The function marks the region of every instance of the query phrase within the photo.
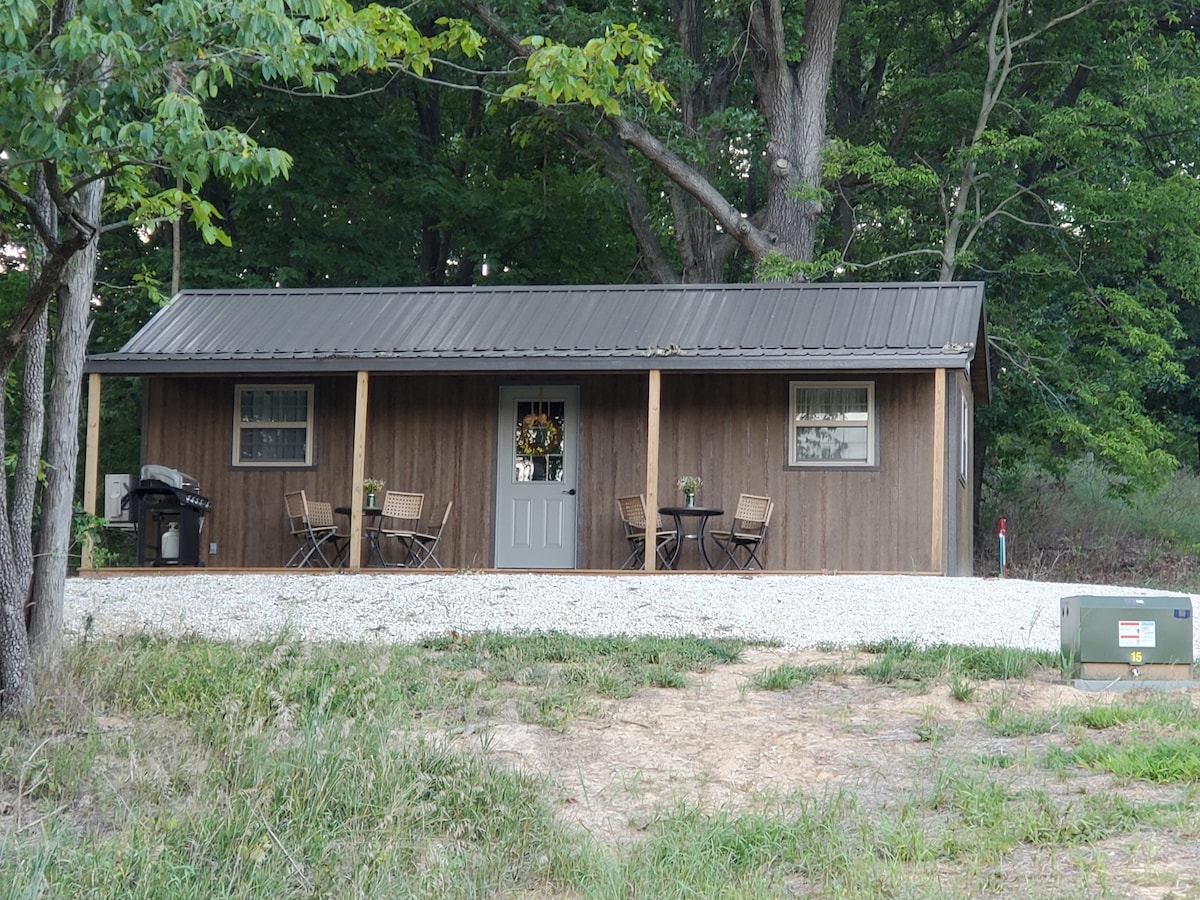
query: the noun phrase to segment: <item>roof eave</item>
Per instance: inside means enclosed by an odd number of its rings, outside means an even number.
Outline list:
[[[684,372],[740,372],[773,371],[969,369],[973,352],[950,352],[930,354],[769,354],[719,355],[685,354],[662,356],[642,354],[611,355],[467,356],[372,356],[284,357],[278,358],[200,357],[145,358],[112,354],[92,356],[84,369],[89,374],[129,376],[181,376],[238,375],[257,376],[304,373],[338,374],[360,372],[389,373],[546,371],[592,373],[663,371]]]

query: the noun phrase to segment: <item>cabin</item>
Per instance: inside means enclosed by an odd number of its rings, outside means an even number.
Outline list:
[[[769,496],[774,508],[761,560],[768,571],[973,574],[973,412],[989,400],[983,284],[960,283],[639,285],[341,289],[185,290],[174,297],[118,352],[90,356],[85,506],[94,512],[101,475],[96,469],[102,382],[106,376],[137,376],[144,392],[141,462],[190,474],[209,502],[198,564],[223,568],[280,568],[295,548],[285,518],[284,493],[297,489],[347,509],[352,538],[362,537],[365,478],[455,504],[438,556],[445,569],[615,570],[630,553],[617,513],[617,497],[642,494],[651,510],[683,501],[676,484],[686,474],[700,477],[699,503],[732,513],[740,493]],[[355,568],[369,563],[360,541],[352,539],[348,563]]]

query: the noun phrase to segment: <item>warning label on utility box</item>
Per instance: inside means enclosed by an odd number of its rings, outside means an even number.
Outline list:
[[[1152,648],[1156,646],[1156,621],[1144,621],[1124,620],[1118,622],[1118,646],[1123,647],[1148,647]]]

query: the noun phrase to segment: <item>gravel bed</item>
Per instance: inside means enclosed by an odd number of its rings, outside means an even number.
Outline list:
[[[1122,587],[999,579],[904,576],[683,574],[599,576],[508,573],[450,574],[389,572],[376,574],[197,574],[68,579],[65,602],[65,630],[69,637],[140,634],[173,635],[192,634],[220,640],[252,641],[287,634],[306,640],[340,640],[403,643],[446,633],[562,631],[587,636],[611,635],[706,636],[777,642],[783,649],[802,649],[824,644],[849,646],[893,637],[928,644],[998,645],[1041,650],[1060,649],[1060,599],[1077,595],[1160,596],[1171,592]],[[1194,646],[1200,656],[1200,636],[1193,631]]]

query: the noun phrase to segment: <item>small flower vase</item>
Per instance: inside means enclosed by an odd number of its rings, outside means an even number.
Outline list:
[[[685,503],[687,507],[695,507],[696,496],[695,492],[685,492]]]
[[[376,493],[372,492],[366,494],[366,503],[367,507],[372,508],[376,507]]]

